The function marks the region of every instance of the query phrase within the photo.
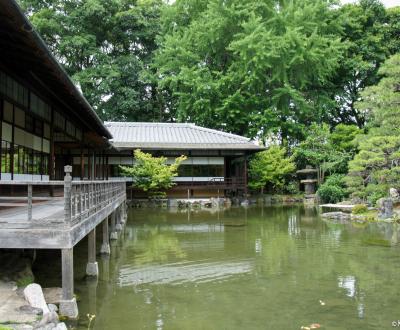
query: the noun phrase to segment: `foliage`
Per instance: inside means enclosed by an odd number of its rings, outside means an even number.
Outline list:
[[[346,196],[346,192],[344,186],[344,175],[335,174],[328,177],[326,181],[322,184],[320,186],[317,191],[318,196],[320,197],[323,202],[330,203],[336,203],[342,201],[345,196]]]
[[[234,0],[229,1],[209,0],[204,1],[178,0],[168,9],[168,18],[164,26],[166,33],[160,40],[160,48],[154,60],[154,67],[158,70],[159,88],[169,91],[175,100],[174,107],[168,110],[176,112],[176,118],[181,121],[193,121],[199,124],[250,136],[260,135],[264,138],[271,133],[278,134],[284,140],[289,137],[302,138],[303,130],[311,121],[321,120],[323,106],[318,106],[325,101],[319,89],[333,73],[337,66],[344,46],[339,40],[340,26],[334,16],[330,1],[321,0],[267,1],[252,0],[248,1]]]
[[[309,127],[308,134],[305,140],[298,145],[294,150],[294,157],[299,168],[304,168],[310,164],[318,170],[318,179],[322,183],[326,172],[330,174],[337,173],[347,173],[347,163],[352,157],[354,152],[355,144],[353,144],[353,138],[357,135],[359,131],[357,127],[342,124],[337,126],[331,134],[328,124],[319,125],[313,124]]]
[[[155,157],[148,153],[145,153],[138,149],[134,151],[135,165],[131,167],[121,166],[121,168],[125,175],[132,177],[135,186],[143,190],[156,194],[161,190],[165,190],[170,188],[174,185],[173,181],[173,177],[177,176],[179,166],[186,158],[186,156],[181,156],[175,159],[174,163],[167,165],[167,157]]]
[[[362,133],[362,130],[355,125],[340,124],[335,127],[330,136],[330,141],[335,149],[341,151],[348,152],[353,154],[356,150],[357,145],[355,140],[358,135]]]
[[[155,84],[149,77],[149,63],[156,48],[155,38],[160,28],[160,14],[165,2],[161,0],[149,0],[145,1],[129,0],[89,0],[77,1],[55,0],[21,0],[19,1],[35,27],[71,77],[79,85],[89,102],[103,119],[110,120],[161,120],[159,102]]]
[[[390,54],[389,41],[398,39],[391,35],[391,30],[387,23],[388,16],[383,4],[378,0],[361,0],[356,4],[349,4],[341,7],[338,12],[338,19],[343,27],[342,40],[347,46],[345,53],[339,67],[336,71],[334,76],[331,80],[331,86],[327,85],[332,91],[332,98],[335,102],[334,108],[332,112],[334,122],[350,123],[354,123],[362,128],[367,118],[365,113],[354,105],[358,99],[360,91],[366,87],[374,84],[379,80],[378,71],[379,67]]]
[[[359,143],[359,152],[349,164],[349,171],[347,182],[349,189],[353,196],[363,198],[367,198],[374,203],[380,197],[387,195],[389,187],[400,188],[400,86],[400,54],[394,56],[387,60],[378,73],[385,75],[378,84],[367,88],[361,94],[363,99],[358,105],[360,109],[370,114],[372,121],[372,127],[367,135]]]
[[[358,204],[354,206],[352,210],[352,214],[354,214],[358,215],[359,214],[363,214],[367,212],[368,210],[367,206],[364,204]]]
[[[285,185],[283,189],[283,192],[286,193],[293,195],[298,195],[300,194],[299,183],[297,180],[289,180]]]
[[[272,145],[265,151],[257,153],[251,160],[249,164],[249,178],[250,176],[249,186],[254,189],[262,189],[267,185],[271,185],[273,189],[280,190],[283,188],[286,177],[295,171],[295,165],[292,158],[287,156],[286,148],[276,145]]]

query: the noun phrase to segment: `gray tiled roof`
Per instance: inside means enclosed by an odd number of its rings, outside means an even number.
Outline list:
[[[248,139],[244,137],[216,130],[200,127],[190,123],[154,123],[132,122],[105,122],[105,125],[113,136],[112,143],[116,148],[124,148],[163,149],[230,149],[253,150],[264,149]]]

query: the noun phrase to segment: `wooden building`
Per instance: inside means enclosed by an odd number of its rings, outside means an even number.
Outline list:
[[[244,137],[198,126],[190,123],[157,123],[119,122],[106,122],[105,125],[113,135],[112,144],[118,152],[110,150],[108,160],[110,177],[121,177],[120,165],[134,165],[133,150],[139,149],[157,156],[163,156],[168,157],[168,161],[172,163],[177,156],[184,155],[188,158],[180,165],[178,177],[174,178],[177,185],[168,192],[169,197],[190,197],[199,198],[216,196],[246,194],[247,185],[247,160],[249,155],[265,149]],[[139,197],[143,194],[139,191],[134,191],[135,196]],[[79,159],[75,159],[75,163],[79,164]]]
[[[73,251],[76,243],[88,236],[88,275],[96,276],[98,272],[96,257],[96,227],[101,224],[103,240],[101,253],[110,253],[109,239],[116,239],[125,219],[126,184],[122,181],[107,180],[106,152],[113,146],[109,143],[110,133],[33,28],[14,0],[0,0],[0,134],[1,138],[0,157],[0,249],[61,249],[63,299],[60,305],[60,314],[70,317],[76,317],[78,313],[74,292]],[[80,159],[75,181],[71,175],[74,157]]]

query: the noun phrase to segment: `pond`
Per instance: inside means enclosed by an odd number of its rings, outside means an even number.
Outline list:
[[[316,208],[299,206],[232,208],[224,210],[203,210],[195,211],[131,209],[127,225],[122,238],[113,244],[111,258],[99,257],[100,276],[98,280],[84,279],[86,241],[77,247],[75,255],[76,287],[81,318],[76,326],[80,329],[88,329],[87,314],[96,315],[91,325],[93,329],[297,329],[317,322],[324,329],[369,329],[392,328],[392,322],[400,319],[399,299],[400,277],[400,265],[399,226],[388,224],[337,224],[326,222],[319,217]],[[49,284],[48,272],[43,271],[37,275],[43,285]]]

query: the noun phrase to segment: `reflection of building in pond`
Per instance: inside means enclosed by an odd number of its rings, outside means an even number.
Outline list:
[[[194,262],[180,262],[161,265],[156,265],[142,266],[137,268],[133,267],[124,267],[120,269],[118,282],[120,286],[125,286],[147,284],[162,284],[179,285],[185,283],[205,283],[215,281],[219,281],[230,278],[235,275],[250,273],[253,268],[253,262],[249,260],[238,261],[236,260],[231,262],[227,261],[203,262],[204,263]]]
[[[357,287],[357,281],[355,277],[356,276],[339,276],[338,279],[338,287],[344,289],[346,292],[346,296],[350,298],[354,298],[357,299],[357,313],[359,318],[363,318],[365,315],[365,313],[364,296]]]

